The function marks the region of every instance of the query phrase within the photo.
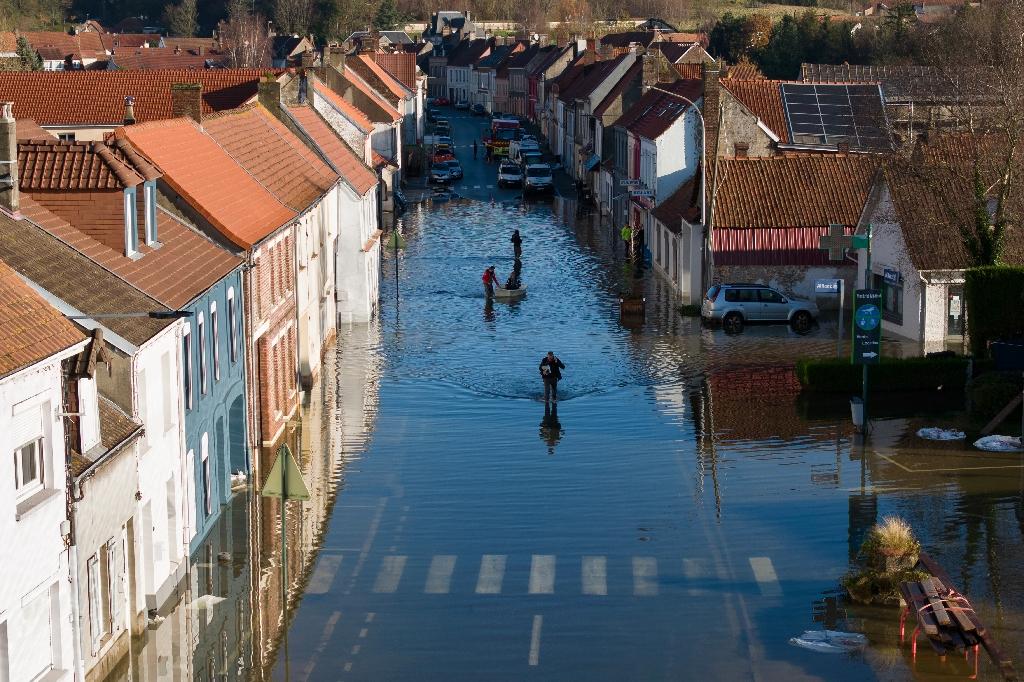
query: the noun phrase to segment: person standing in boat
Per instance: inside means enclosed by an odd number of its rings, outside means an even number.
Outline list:
[[[517,261],[521,259],[522,253],[522,239],[518,229],[516,229],[511,237],[511,241],[513,245],[514,253],[514,257]]]
[[[546,404],[550,400],[557,404],[557,384],[561,377],[560,369],[565,369],[565,365],[560,359],[555,356],[553,352],[549,351],[545,357],[541,360],[539,367],[540,374],[544,383],[544,396]]]
[[[514,263],[513,270],[505,284],[505,289],[513,290],[521,288],[521,278],[522,262],[517,258]]]
[[[485,270],[482,277],[483,284],[485,291],[486,298],[493,298],[494,294],[494,286],[498,283],[495,271],[495,266],[492,265]]]

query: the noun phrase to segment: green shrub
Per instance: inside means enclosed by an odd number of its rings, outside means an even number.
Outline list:
[[[965,292],[968,326],[972,352],[977,357],[987,357],[989,341],[1014,338],[1024,336],[1024,267],[985,266],[968,269],[966,273]]]
[[[869,366],[868,373],[870,391],[904,391],[946,389],[961,389],[966,385],[967,358],[883,358],[879,365]],[[802,359],[797,362],[796,368],[798,379],[806,390],[825,392],[860,392],[863,368],[844,359]]]
[[[991,372],[975,377],[968,389],[970,400],[970,412],[972,420],[981,423],[986,423],[995,417],[1013,398],[1021,393],[1021,375],[1016,372]]]

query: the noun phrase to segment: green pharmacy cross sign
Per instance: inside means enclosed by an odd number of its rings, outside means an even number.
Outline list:
[[[846,250],[850,248],[857,249],[867,249],[870,237],[863,235],[845,235],[845,226],[838,224],[829,224],[828,234],[819,237],[819,249],[829,251],[829,261],[842,261]]]

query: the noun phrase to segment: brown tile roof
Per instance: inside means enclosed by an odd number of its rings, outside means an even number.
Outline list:
[[[0,378],[66,349],[83,340],[85,336],[77,327],[67,320],[21,279],[11,267],[0,259]]]
[[[310,79],[315,97],[321,97],[331,104],[331,106],[339,112],[362,132],[366,134],[373,132],[373,124],[366,114],[322,83],[314,79]]]
[[[26,118],[27,119],[20,119],[16,121],[16,133],[18,142],[41,139],[49,140],[53,140],[57,139],[54,135],[39,126],[34,120]]]
[[[642,68],[642,61],[636,60],[619,81],[609,92],[593,112],[593,117],[602,117],[615,100],[619,97],[632,85],[634,85],[641,76]]]
[[[21,274],[54,296],[86,314],[163,311],[168,309],[46,232],[29,220],[14,221],[0,214],[0,258]],[[138,347],[174,321],[136,317],[103,319],[102,325]]]
[[[158,46],[162,37],[158,34],[138,33],[105,33],[100,35],[102,45],[107,52],[115,51],[118,49],[139,48],[147,45]]]
[[[719,159],[718,164],[718,187],[713,216],[715,228],[802,227],[822,227],[831,224],[856,225],[865,207],[878,164],[875,159],[862,156],[828,155],[737,159]]]
[[[478,38],[471,41],[463,41],[454,51],[449,54],[447,66],[460,67],[471,66],[488,54],[492,46],[492,42],[488,39],[482,38]]]
[[[417,67],[415,54],[404,52],[376,52],[368,54],[377,64],[409,89],[415,92],[416,88]]]
[[[171,308],[180,308],[204,292],[240,264],[241,260],[196,231],[187,226],[162,209],[157,209],[157,235],[162,246],[156,249],[147,246],[142,239],[139,246],[140,258],[134,259],[94,238],[75,225],[56,215],[43,195],[36,194],[36,198],[22,196],[22,214],[61,241],[158,301]],[[140,215],[140,227],[144,219]]]
[[[683,63],[681,64],[672,64],[672,69],[683,79],[702,79],[702,65],[698,63]]]
[[[14,32],[4,31],[0,33],[0,53],[14,53],[17,49],[17,36]]]
[[[134,110],[137,121],[144,122],[172,118],[171,84],[201,82],[203,86],[203,114],[237,107],[256,96],[259,79],[267,70],[210,69],[201,71],[186,70],[67,72],[0,72],[0,101],[14,101],[15,118],[32,118],[42,125],[121,125],[124,117],[124,97],[135,96]]]
[[[755,80],[766,78],[757,65],[747,59],[743,59],[736,64],[728,66],[725,71],[723,78],[738,80]]]
[[[644,93],[641,98],[613,124],[622,127],[639,136],[652,141],[662,134],[692,106],[678,98],[653,88]],[[700,80],[679,80],[672,83],[658,83],[657,88],[670,91],[695,103],[702,97],[703,87]]]
[[[721,87],[729,92],[753,114],[757,117],[785,143],[789,143],[789,136],[781,94],[781,81],[763,79],[743,80],[731,78],[721,80]]]
[[[281,122],[260,105],[251,105],[204,119],[204,129],[230,156],[283,204],[298,213],[302,213],[328,191],[338,179],[337,175]]]
[[[143,177],[117,158],[113,151],[101,142],[68,142],[53,140],[33,140],[18,144],[19,185],[22,191],[55,190],[63,191],[86,190],[115,190],[136,186],[144,181]]]
[[[176,52],[173,48],[143,48],[132,50],[119,50],[109,58],[113,68],[120,70],[141,70],[174,69],[199,70],[207,68],[209,63],[222,65],[227,63],[227,57],[219,54],[209,54],[200,55],[187,51]]]
[[[388,101],[374,90],[354,69],[346,68],[344,72],[345,78],[357,89],[380,106],[390,120],[390,122],[396,122],[402,119],[401,113]]]
[[[657,219],[671,231],[677,234],[681,232],[681,219],[693,224],[700,218],[700,189],[701,169],[698,165],[696,174],[667,199],[659,204],[652,212],[655,218]]]
[[[604,82],[625,59],[631,59],[632,55],[627,54],[610,59],[583,66],[582,75],[574,80],[568,88],[560,88],[559,99],[566,101],[570,101],[587,97]]]
[[[707,49],[709,42],[709,35],[705,32],[662,32],[660,35],[661,41],[665,42],[682,43],[696,43]]]
[[[125,139],[139,152],[159,167],[164,173],[163,179],[215,228],[238,246],[247,249],[260,240],[272,234],[295,217],[295,213],[280,202],[248,173],[210,136],[203,133],[192,119],[181,118],[122,127],[115,131],[115,137]]]
[[[42,55],[44,49],[50,58],[59,59],[70,57],[75,60],[90,59],[102,59],[106,57],[106,52],[99,34],[88,32],[71,35],[67,33],[55,31],[23,31],[19,34],[26,39],[30,45]]]
[[[100,395],[98,400],[100,427],[100,438],[102,446],[108,451],[117,447],[143,426],[134,420],[110,400]]]
[[[303,130],[323,152],[333,166],[359,195],[363,195],[377,185],[377,179],[374,173],[362,162],[360,158],[311,106],[295,106],[288,108],[289,112]]]
[[[164,37],[164,47],[172,49],[179,48],[183,51],[190,51],[197,55],[201,47],[206,53],[223,51],[224,45],[215,38],[210,38],[196,37],[192,38],[186,37]]]
[[[392,95],[403,98],[411,94],[400,81],[381,66],[377,64],[374,58],[366,54],[362,54],[357,57],[357,62],[353,60],[354,63],[359,63],[365,65],[370,72],[384,83]]]

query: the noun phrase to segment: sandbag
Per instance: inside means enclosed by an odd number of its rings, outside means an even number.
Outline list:
[[[938,441],[947,441],[962,440],[966,438],[965,432],[954,429],[944,429],[937,427],[920,428],[917,432],[917,436],[923,439]]]
[[[991,452],[1018,452],[1022,451],[1021,442],[1020,438],[1010,436],[994,435],[989,435],[981,438],[974,442],[974,446],[979,449]]]
[[[867,637],[862,634],[828,630],[816,631],[805,631],[801,636],[790,638],[789,643],[795,646],[822,653],[846,653],[864,648],[868,642]]]

